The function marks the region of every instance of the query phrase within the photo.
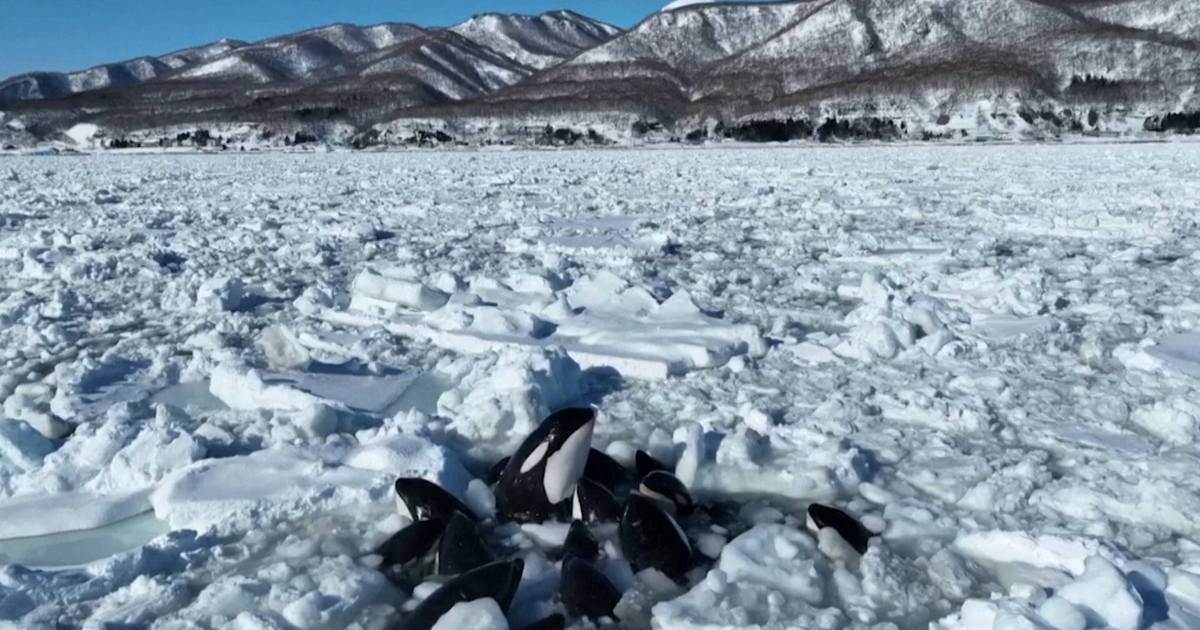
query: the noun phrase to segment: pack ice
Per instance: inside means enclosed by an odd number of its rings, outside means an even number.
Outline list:
[[[411,625],[448,577],[424,570],[414,584],[381,567],[377,550],[416,523],[397,512],[396,479],[422,479],[464,507],[500,568],[522,567],[513,594],[453,603],[429,627],[508,628],[605,625],[662,630],[914,630],[1172,630],[1200,627],[1200,397],[1200,319],[1197,145],[1182,143],[671,150],[6,158],[0,183],[0,362],[0,628],[81,628],[371,630]],[[490,471],[558,410],[596,409],[591,445],[607,468],[585,470],[570,499],[536,522],[512,523]],[[566,555],[576,495],[598,559],[584,567]],[[626,485],[610,493],[654,518],[626,527],[606,516],[605,471]],[[549,447],[528,451],[514,469],[574,471]],[[688,571],[643,541],[649,531],[683,543]],[[609,586],[618,598],[578,599],[578,583]],[[558,498],[572,488],[553,478],[541,486]],[[589,620],[593,604],[613,615]]]

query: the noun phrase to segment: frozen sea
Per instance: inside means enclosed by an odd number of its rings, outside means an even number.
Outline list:
[[[702,431],[703,455],[690,481],[697,499],[735,505],[748,532],[687,531],[709,562],[692,583],[674,590],[630,579],[622,627],[637,630],[1185,629],[1200,626],[1200,418],[1200,144],[853,147],[562,152],[431,152],[301,155],[149,155],[2,159],[0,167],[0,628],[375,630],[394,625],[416,602],[373,567],[370,551],[403,525],[390,488],[397,475],[435,480],[485,514],[492,497],[474,477],[511,450],[551,411],[581,403],[601,410],[594,445],[617,454],[643,447],[673,465],[681,442]],[[523,584],[509,617],[486,626],[518,630],[553,610],[558,567],[541,553],[548,532],[528,527],[507,532],[527,559]],[[878,535],[861,560],[831,558],[803,530],[803,509],[814,500],[845,508]]]

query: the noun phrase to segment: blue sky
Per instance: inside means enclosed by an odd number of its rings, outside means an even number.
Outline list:
[[[227,37],[251,41],[337,22],[346,22],[366,25],[392,21],[434,26],[449,25],[483,12],[534,13],[567,8],[626,28],[666,4],[666,0],[414,0],[3,0],[3,34],[0,38],[0,78],[36,70],[59,71],[73,70],[144,55],[157,55]]]

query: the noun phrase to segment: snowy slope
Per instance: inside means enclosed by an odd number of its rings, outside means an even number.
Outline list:
[[[1165,108],[1186,107],[1189,90],[1179,88],[1196,81],[1197,44],[1200,40],[1200,12],[1177,3],[1157,1],[1081,4],[1091,11],[1076,10],[1074,5],[1046,0],[1002,0],[986,3],[963,3],[946,0],[875,0],[869,3],[833,0],[808,11],[798,23],[758,46],[709,69],[693,96],[727,99],[749,85],[765,96],[758,108],[769,110],[777,105],[826,103],[830,108],[853,102],[855,87],[909,99],[903,105],[921,107],[926,98],[941,105],[995,95],[996,89],[1042,93],[1064,101],[1083,100],[1070,91],[1086,78],[1112,83],[1110,100],[1121,96]],[[914,90],[923,91],[922,99],[913,99]]]
[[[729,57],[765,40],[794,21],[803,3],[740,4],[735,3],[693,5],[652,15],[636,26],[612,39],[513,87],[488,96],[475,111],[469,102],[461,108],[464,112],[488,115],[498,109],[501,116],[514,111],[520,112],[525,103],[536,116],[540,106],[555,112],[601,108],[654,112],[653,116],[669,119],[686,106],[690,98],[688,87],[696,74],[712,63]]]
[[[119,84],[124,86],[99,95],[12,106],[13,114],[51,121],[61,132],[81,122],[113,126],[119,132],[171,123],[318,122],[329,116],[362,129],[395,121],[473,121],[470,125],[542,128],[551,122],[582,127],[595,123],[663,129],[667,137],[702,139],[718,133],[749,140],[845,137],[881,138],[1057,136],[1076,133],[1121,134],[1200,129],[1200,5],[1173,0],[1083,1],[1071,0],[824,0],[800,2],[719,2],[690,4],[655,13],[625,32],[567,11],[535,16],[481,15],[448,30],[392,24],[366,28],[337,25],[248,45],[232,42],[74,75],[32,75],[12,80],[4,89],[10,98],[33,98]]]
[[[295,79],[307,76],[320,69],[343,61],[354,56],[391,47],[420,36],[425,32],[417,27],[405,24],[390,24],[363,28],[350,25],[340,24],[269,40],[235,50],[200,64],[194,64],[173,75],[170,79],[185,80],[191,79],[244,80],[256,83]]]
[[[675,0],[662,8],[660,11],[670,11],[694,5],[711,3],[716,0]]]
[[[632,630],[1014,630],[1186,630],[1200,625],[1200,295],[1199,144],[1179,142],[1113,145],[930,146],[562,152],[415,152],[376,154],[4,158],[0,169],[3,368],[0,392],[0,626],[18,628],[294,628],[336,630],[395,627],[435,585],[395,584],[376,568],[373,548],[408,523],[397,515],[391,485],[399,475],[436,482],[486,516],[495,498],[479,476],[555,408],[596,405],[595,447],[617,454],[645,447],[669,464],[688,452],[701,513],[680,521],[702,563],[680,586],[633,575],[615,540],[603,539],[604,570],[623,592],[620,627]],[[553,527],[485,526],[499,552],[527,562],[510,616],[486,627],[522,628],[555,610],[561,565]],[[804,509],[813,501],[837,505],[877,534],[862,558],[839,557],[805,529]]]
[[[583,51],[605,42],[620,32],[617,28],[568,11],[558,11],[535,16],[504,14],[488,14],[480,15],[450,29],[523,65],[540,70],[556,64]]]
[[[690,5],[680,10],[654,14],[632,29],[604,45],[592,49],[572,60],[569,65],[572,69],[596,65],[647,62],[659,63],[687,72],[742,51],[766,39],[793,20],[802,7],[800,3],[752,4],[723,3]]]
[[[215,57],[223,55],[232,50],[248,46],[247,42],[228,39],[223,39],[211,44],[182,50],[158,57],[158,60],[173,69],[177,69],[196,64]]]
[[[832,118],[882,118],[939,133],[993,126],[987,119],[1025,119],[1014,124],[1034,126],[1044,111],[1051,126],[1063,132],[1138,127],[1143,119],[1200,108],[1195,89],[1200,82],[1200,8],[1173,0],[1140,0],[1128,2],[1069,2],[1062,0],[1002,0],[984,3],[934,0],[827,0],[796,3],[721,3],[689,5],[653,15],[625,33],[519,85],[454,110],[456,114],[501,115],[518,110],[524,117],[576,108],[582,115],[600,103],[613,110],[676,123],[686,132],[715,119],[730,125],[749,119],[801,119],[815,127]]]
[[[471,81],[487,90],[514,82],[518,77],[512,75],[514,68],[541,69],[560,62],[611,38],[620,30],[566,10],[534,16],[488,14],[479,16],[450,29],[424,29],[408,24],[384,24],[367,27],[338,24],[274,38],[251,44],[230,40],[178,51],[156,58],[143,58],[69,74],[37,73],[15,77],[0,84],[0,99],[41,99],[139,83],[158,78],[183,83],[211,81],[265,84],[312,78],[332,79],[369,66],[372,59],[406,54],[398,47],[420,37],[447,31],[464,37],[483,51],[469,53],[480,58],[480,66],[469,70],[461,66],[471,64],[460,54],[450,54],[445,63],[456,67],[449,73],[480,75]],[[478,94],[479,90],[446,89],[457,98]],[[418,76],[413,81],[436,83]]]
[[[16,77],[0,82],[0,100],[18,100],[52,98],[75,93],[143,82],[171,72],[179,68],[204,62],[247,44],[233,40],[222,40],[209,45],[177,51],[157,58],[144,57],[123,62],[104,65],[78,72],[68,73],[33,73]]]
[[[0,100],[52,98],[78,92],[132,84],[153,78],[170,71],[170,67],[161,61],[150,58],[140,58],[131,61],[95,67],[84,71],[66,74],[58,73],[35,73],[12,78],[0,84]]]

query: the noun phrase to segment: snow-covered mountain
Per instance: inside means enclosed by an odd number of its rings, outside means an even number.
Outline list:
[[[570,11],[558,11],[536,16],[493,14],[478,15],[450,30],[531,68],[542,70],[586,50],[607,42],[621,30]]]
[[[838,119],[872,119],[871,125],[899,126],[976,128],[994,117],[1011,126],[1017,118],[1031,119],[1024,124],[1103,130],[1107,123],[1154,126],[1153,117],[1200,110],[1200,5],[1176,0],[1081,1],[1077,0],[992,0],[984,3],[955,0],[816,0],[808,2],[674,4],[610,41],[516,85],[454,107],[454,115],[485,117],[518,113],[525,118],[561,118],[563,110],[612,113],[659,121],[682,131],[707,128],[712,121],[736,125],[755,120],[803,120],[800,132]]]
[[[1200,127],[1200,4],[1178,0],[813,0],[782,2],[673,2],[626,32],[566,10],[535,16],[485,14],[445,30],[395,24],[365,28],[337,25],[256,43],[228,42],[69,75],[28,75],[0,85],[0,98],[23,99],[80,92],[72,96],[35,102],[0,101],[0,110],[53,123],[120,121],[119,128],[205,122],[339,121],[361,129],[392,121],[434,121],[492,129],[511,123],[539,129],[551,122],[582,128],[599,119],[664,128],[678,136],[750,127],[774,120],[779,126],[742,134],[751,139],[827,134],[884,136],[968,134],[981,129],[1095,131]]]
[[[77,93],[144,82],[172,72],[178,69],[202,63],[226,54],[233,50],[247,46],[245,42],[233,40],[222,40],[208,45],[181,50],[158,57],[143,57],[122,62],[107,64],[81,71],[66,73],[37,72],[17,76],[0,82],[0,100],[28,100],[54,98]]]
[[[698,4],[706,4],[713,3],[715,0],[675,0],[662,8],[660,11],[665,12],[687,7]]]
[[[226,54],[209,58],[200,63],[190,64],[167,79],[174,80],[208,79],[227,80],[244,80],[254,83],[262,83],[303,78],[318,70],[362,54],[374,52],[396,46],[425,34],[424,29],[408,24],[387,24],[363,28],[351,25],[338,24],[269,40],[230,51]]]
[[[362,27],[338,24],[252,43],[228,40],[175,52],[155,58],[140,58],[73,73],[31,73],[0,82],[0,100],[39,100],[140,83],[155,79],[185,83],[200,81],[232,81],[256,85],[305,79],[329,80],[357,71],[370,75],[404,72],[407,55],[427,55],[426,63],[412,61],[417,66],[450,76],[446,81],[425,77],[415,77],[433,84],[466,82],[475,88],[466,90],[446,86],[445,93],[461,98],[508,84],[526,76],[532,70],[542,70],[610,39],[621,30],[570,11],[558,11],[535,16],[490,14],[480,15],[449,29],[430,29],[399,23]],[[417,39],[432,47],[422,50],[402,46]],[[444,46],[474,48],[470,53],[445,51]],[[448,43],[449,34],[460,38]]]

